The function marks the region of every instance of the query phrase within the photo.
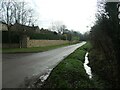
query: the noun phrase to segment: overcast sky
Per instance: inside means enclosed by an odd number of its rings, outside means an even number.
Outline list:
[[[52,22],[57,21],[61,22],[67,26],[67,28],[71,30],[72,29],[76,31],[81,31],[79,32],[83,33],[89,30],[91,28],[86,26],[92,26],[95,20],[95,16],[97,5],[97,0],[26,0],[30,2],[31,6],[32,7],[37,11],[39,19],[38,18],[39,22],[38,25],[39,25],[41,29],[41,27],[45,28],[49,28],[50,27]]]

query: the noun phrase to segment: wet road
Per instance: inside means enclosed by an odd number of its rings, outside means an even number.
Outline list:
[[[2,70],[3,78],[2,82],[3,86],[1,87],[6,88],[17,88],[20,84],[21,83],[23,82],[25,77],[28,76],[32,76],[34,74],[40,74],[44,73],[47,69],[51,69],[55,67],[62,59],[63,61],[63,58],[67,56],[79,47],[85,44],[87,42],[83,42],[78,44],[73,45],[60,48],[44,52],[36,53],[32,53],[16,54],[3,54],[3,60],[2,64],[3,66]]]

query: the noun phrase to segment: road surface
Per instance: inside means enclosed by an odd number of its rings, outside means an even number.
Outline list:
[[[2,70],[3,74],[2,87],[5,88],[15,88],[19,87],[20,83],[22,83],[23,82],[25,77],[30,76],[32,76],[34,74],[40,74],[44,73],[47,69],[51,69],[55,67],[62,59],[63,61],[63,58],[67,56],[79,47],[85,44],[87,42],[83,42],[78,44],[77,44],[64,47],[48,51],[44,52],[36,53],[32,53],[16,54],[3,54],[3,60],[2,64],[3,66]]]

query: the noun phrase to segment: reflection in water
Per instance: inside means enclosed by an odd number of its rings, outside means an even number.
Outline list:
[[[91,68],[87,65],[89,63],[88,56],[88,51],[85,56],[84,69],[85,67],[86,72],[89,76],[89,78],[92,78]]]

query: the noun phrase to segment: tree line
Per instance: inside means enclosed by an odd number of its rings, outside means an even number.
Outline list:
[[[93,47],[91,51],[90,52],[90,61],[93,71],[99,75],[100,77],[108,82],[111,88],[120,88],[120,62],[119,58],[120,60],[119,54],[120,56],[120,20],[118,16],[119,16],[119,2],[99,2],[98,5],[98,12],[96,16],[97,18],[95,25],[91,28],[90,36],[90,40]]]

